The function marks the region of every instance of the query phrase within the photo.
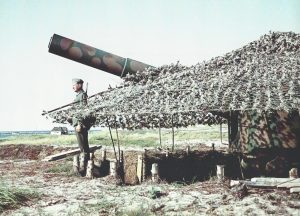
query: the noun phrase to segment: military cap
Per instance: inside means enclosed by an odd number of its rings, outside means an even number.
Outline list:
[[[72,78],[72,83],[75,84],[82,84],[85,82],[83,80],[78,78],[74,78],[73,80]]]

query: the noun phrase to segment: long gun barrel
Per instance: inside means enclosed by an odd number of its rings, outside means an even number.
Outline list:
[[[142,71],[149,67],[154,67],[152,66],[129,58],[125,58],[106,52],[82,43],[73,40],[56,34],[54,34],[50,40],[48,48],[49,48],[49,52],[81,63],[107,72],[121,77],[125,76],[128,73],[133,74],[138,71]]]

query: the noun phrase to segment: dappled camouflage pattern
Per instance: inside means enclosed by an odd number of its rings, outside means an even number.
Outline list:
[[[138,71],[142,71],[151,66],[147,64],[131,59],[122,57],[103,51],[82,43],[54,34],[50,41],[49,46],[49,52],[84,64],[107,72],[118,76],[122,77],[129,73],[132,74],[136,73]]]
[[[300,147],[300,141],[299,137],[300,133],[300,121],[298,112],[289,113],[280,111],[276,111],[271,113],[259,113],[255,111],[248,111],[241,114],[240,137],[239,148],[242,153],[250,154],[258,151],[261,149],[295,149]]]
[[[240,125],[239,140],[237,148],[243,153],[241,164],[243,174],[247,178],[263,175],[277,177],[287,177],[289,169],[296,167],[300,168],[299,158],[300,148],[300,120],[298,112],[289,112],[277,111],[266,113],[260,113],[256,111],[248,111],[240,114]]]

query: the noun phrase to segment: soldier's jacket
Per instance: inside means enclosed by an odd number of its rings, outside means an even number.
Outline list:
[[[75,105],[81,107],[82,107],[86,105],[87,105],[87,99],[88,97],[85,91],[84,90],[80,90],[77,94],[74,100],[74,102],[79,102]],[[72,126],[75,127],[80,123],[83,124],[83,122],[79,122],[79,121],[76,117],[72,117]]]
[[[84,90],[80,90],[77,94],[75,98],[74,102],[79,102],[79,105],[82,106],[86,105],[87,103],[87,99],[88,97],[85,91]]]

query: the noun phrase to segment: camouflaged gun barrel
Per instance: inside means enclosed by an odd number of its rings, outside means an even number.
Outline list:
[[[56,34],[54,34],[51,39],[48,46],[49,52],[84,64],[107,72],[121,77],[125,76],[128,73],[133,74],[138,71],[142,71],[149,67],[153,67],[153,66],[131,59],[118,56],[95,48],[90,46]]]

